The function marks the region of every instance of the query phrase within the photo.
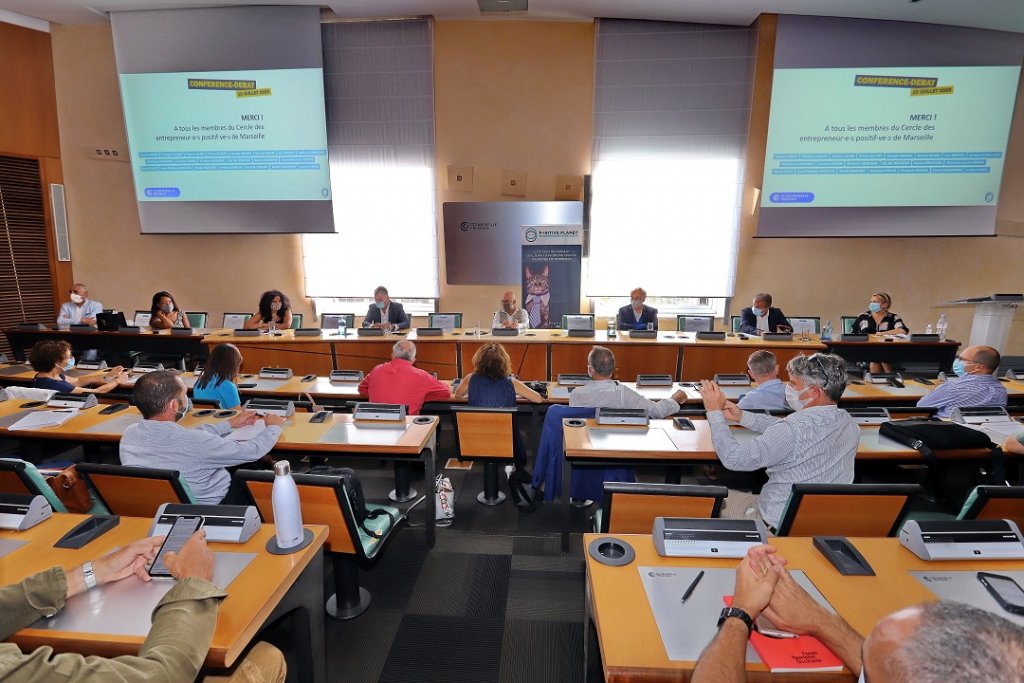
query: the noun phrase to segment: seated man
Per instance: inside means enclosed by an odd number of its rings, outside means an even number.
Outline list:
[[[402,340],[394,344],[390,362],[377,365],[360,383],[358,387],[360,395],[368,396],[370,402],[408,405],[408,415],[418,415],[426,401],[448,399],[451,395],[450,388],[425,371],[415,367],[416,355],[416,346],[412,341]]]
[[[1001,357],[998,351],[988,346],[971,346],[960,352],[953,364],[953,371],[958,377],[943,383],[918,401],[917,407],[938,407],[937,416],[944,418],[949,416],[953,408],[964,406],[1007,406],[1007,392],[1005,386],[996,379],[994,374],[1001,362]]]
[[[529,326],[529,316],[526,310],[518,307],[515,293],[511,290],[507,290],[502,294],[501,303],[501,309],[494,313],[491,328],[515,328],[524,329]]]
[[[125,683],[151,681],[194,681],[205,659],[215,630],[219,602],[228,595],[212,582],[215,557],[205,543],[205,531],[199,530],[178,553],[167,553],[165,563],[177,582],[160,601],[153,612],[151,628],[137,655],[127,655],[109,658],[68,653],[54,654],[50,646],[43,646],[28,654],[23,654],[16,644],[0,643],[0,680],[9,681],[120,681]],[[63,609],[67,599],[100,585],[137,577],[143,581],[150,581],[144,566],[153,560],[164,538],[150,536],[68,571],[59,565],[26,578],[17,584],[0,588],[0,609],[4,615],[0,638],[5,639],[42,617],[51,617]],[[285,677],[285,661],[279,650],[260,642],[235,670],[237,674],[221,680],[248,681],[257,679],[244,677],[254,667],[262,674],[261,681],[282,683]]]
[[[797,634],[810,634],[825,644],[860,680],[875,683],[966,683],[976,681],[1020,681],[1024,665],[1024,629],[991,613],[953,601],[929,602],[899,610],[881,619],[864,639],[845,620],[823,607],[795,581],[770,545],[753,548],[738,566],[732,606],[721,613],[718,633],[700,656],[691,681],[695,683],[741,683],[746,680],[745,658],[751,623],[762,613],[778,628]]]
[[[794,414],[781,418],[742,411],[726,399],[718,385],[711,381],[702,382],[701,391],[714,446],[720,462],[730,470],[751,471],[766,468],[768,479],[759,495],[731,490],[723,506],[722,517],[761,519],[773,530],[777,528],[790,496],[793,483],[828,483],[849,484],[853,482],[855,457],[859,444],[860,431],[850,415],[836,406],[846,386],[846,362],[840,356],[816,353],[810,357],[799,355],[786,365],[790,380],[785,389],[787,401]],[[760,435],[742,444],[737,441],[727,421],[737,422]]]
[[[569,395],[570,407],[584,407],[637,408],[645,410],[650,418],[661,419],[678,412],[680,404],[686,401],[686,393],[679,389],[670,397],[656,402],[646,398],[634,390],[619,383],[611,378],[615,370],[615,359],[613,353],[605,347],[595,346],[588,355],[588,373],[593,380],[576,388]]]
[[[649,323],[653,325],[654,330],[658,330],[658,310],[645,304],[647,293],[643,288],[638,287],[630,292],[631,303],[620,308],[617,315],[617,328],[624,330],[646,330]]]
[[[752,306],[741,310],[741,332],[753,335],[760,335],[766,332],[778,332],[785,333],[792,332],[792,328],[788,320],[780,309],[772,307],[772,296],[767,293],[759,293],[753,298]]]
[[[369,308],[364,318],[362,325],[366,327],[400,330],[408,329],[410,325],[410,319],[401,304],[390,300],[386,287],[378,286],[374,291],[374,302]]]
[[[754,352],[748,358],[747,365],[749,373],[758,386],[741,396],[736,405],[743,410],[764,409],[772,411],[782,411],[788,408],[785,393],[785,386],[778,378],[778,368],[776,356],[771,352],[763,349]]]
[[[69,292],[70,301],[62,304],[57,320],[58,327],[67,327],[73,324],[86,324],[95,326],[97,322],[96,315],[104,310],[101,302],[88,299],[88,290],[84,284],[76,283]]]
[[[266,456],[276,443],[281,433],[285,418],[270,414],[264,416],[265,428],[251,440],[237,441],[225,438],[231,430],[255,423],[259,417],[252,411],[243,411],[231,419],[202,425],[194,429],[186,428],[177,423],[187,412],[190,405],[185,386],[179,377],[172,371],[158,371],[144,375],[136,384],[133,392],[134,402],[145,419],[127,427],[120,441],[119,450],[121,465],[179,470],[199,504],[242,504],[246,502],[240,488],[231,489],[233,480],[226,468],[255,462]]]

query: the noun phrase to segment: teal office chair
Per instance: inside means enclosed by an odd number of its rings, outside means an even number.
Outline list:
[[[585,316],[590,319],[590,329],[595,329],[595,314],[573,314],[574,317]],[[561,324],[560,326],[562,330],[568,330],[568,315],[562,315],[561,320]]]
[[[677,315],[677,331],[689,332],[708,331],[713,331],[714,327],[714,316],[699,316]]]
[[[741,316],[730,316],[731,326],[731,331],[734,333],[739,333],[741,329]]]
[[[854,324],[858,316],[841,316],[842,330],[842,334],[852,334],[853,330]]]
[[[292,313],[292,320],[291,329],[297,329],[302,327],[303,319],[305,314],[299,313]]]
[[[461,312],[447,313],[437,312],[439,313],[429,313],[427,317],[428,327],[443,327],[442,323],[449,317],[453,315],[454,319],[453,329],[459,329],[463,328],[463,315]]]
[[[194,328],[203,328],[207,327],[208,316],[208,312],[185,312],[190,325]]]

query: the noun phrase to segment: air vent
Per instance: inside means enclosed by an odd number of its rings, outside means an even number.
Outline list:
[[[528,8],[528,0],[478,0],[478,2],[481,12],[485,14],[494,13],[526,12]]]

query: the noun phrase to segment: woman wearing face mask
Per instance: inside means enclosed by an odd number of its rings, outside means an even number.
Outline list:
[[[272,321],[277,328],[284,329],[290,328],[292,324],[292,314],[288,297],[278,290],[272,290],[262,293],[257,312],[244,323],[244,329],[268,329]]]
[[[887,293],[879,292],[871,295],[868,310],[857,317],[853,325],[852,332],[856,334],[874,334],[881,335],[908,334],[909,330],[899,315],[890,311],[891,303],[891,298]],[[892,367],[889,363],[871,362],[868,370],[873,373],[884,372],[892,372]]]
[[[179,309],[172,295],[164,290],[153,295],[151,309],[150,327],[154,329],[191,328],[187,315]]]
[[[34,388],[54,390],[63,393],[81,394],[86,393],[107,393],[116,388],[123,372],[123,368],[118,366],[110,370],[105,377],[106,381],[92,380],[81,386],[78,378],[68,377],[64,374],[71,371],[75,365],[70,344],[65,341],[43,341],[35,344],[29,353],[29,361],[36,373],[33,383]],[[93,387],[88,386],[97,383],[100,385]]]
[[[647,293],[643,288],[638,287],[630,292],[630,304],[619,308],[617,316],[617,324],[619,329],[628,330],[646,330],[649,323],[653,325],[654,330],[658,330],[658,310],[645,304]]]

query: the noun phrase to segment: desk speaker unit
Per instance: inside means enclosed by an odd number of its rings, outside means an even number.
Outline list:
[[[557,383],[562,386],[581,386],[591,381],[590,375],[585,374],[558,374],[557,379]]]
[[[519,336],[519,330],[517,327],[509,328],[505,328],[492,328],[492,335],[497,336],[510,337]]]
[[[840,336],[840,341],[845,342],[868,342],[869,338],[868,334],[849,334],[845,333]]]
[[[940,342],[940,335],[928,333],[911,333],[909,336],[909,341],[917,343],[936,343]]]
[[[632,330],[628,332],[630,338],[641,339],[656,339],[658,334],[656,330]]]
[[[599,407],[596,411],[596,423],[599,425],[618,425],[645,426],[649,425],[649,417],[644,409],[620,408]]]
[[[970,425],[978,425],[996,422],[1013,422],[1006,408],[997,406],[981,406],[969,407],[966,406],[954,408],[950,416],[953,421],[961,424]]]
[[[762,520],[745,520],[656,517],[653,528],[652,537],[658,554],[665,557],[743,558],[750,548],[767,542],[767,530]]]
[[[106,361],[101,360],[97,361],[81,361],[77,363],[77,368],[81,370],[103,370],[108,368]]]
[[[357,336],[384,336],[384,330],[380,328],[361,327],[357,329]]]
[[[141,334],[142,330],[141,326],[133,325],[125,325],[118,328],[117,332],[123,334]]]
[[[360,402],[355,405],[353,415],[353,419],[363,421],[396,422],[402,421],[403,425],[406,417],[406,406],[401,404],[386,404],[378,403]]]
[[[636,379],[636,385],[639,387],[671,387],[673,383],[672,376],[667,374],[639,374]]]
[[[869,372],[864,374],[864,381],[871,384],[886,384],[898,388],[905,388],[902,377],[899,373],[871,373]]]
[[[169,532],[176,519],[180,516],[188,517],[201,516],[205,519],[203,526],[209,542],[244,543],[260,528],[261,521],[256,506],[224,505],[197,505],[165,503],[158,508],[147,536],[164,536]]]
[[[329,381],[332,383],[339,383],[360,382],[364,377],[364,372],[356,370],[334,370],[330,372]]]
[[[852,417],[857,425],[879,425],[891,419],[888,409],[881,407],[850,407],[845,409],[848,414]]]
[[[963,560],[1024,559],[1024,540],[1016,524],[1009,520],[970,520],[938,521],[908,520],[899,532],[900,543],[921,559],[928,561],[937,560]]]
[[[717,341],[721,341],[725,339],[726,335],[725,331],[698,331],[695,335],[695,339],[709,341],[713,340]]]
[[[745,374],[734,374],[716,373],[713,378],[715,382],[721,386],[751,386],[751,379]]]
[[[238,337],[258,337],[260,334],[260,330],[256,329],[251,329],[237,328],[232,331],[233,336]]]
[[[765,341],[792,341],[793,337],[793,333],[780,333],[764,332],[761,338]]]
[[[83,409],[90,408],[97,405],[98,401],[95,394],[55,393],[46,403],[47,407],[62,408],[68,408]]]
[[[435,336],[443,336],[444,332],[444,329],[440,327],[420,327],[415,330],[418,337]]]
[[[132,368],[132,372],[144,374],[163,370],[165,369],[161,362],[138,362]]]
[[[246,410],[256,411],[259,414],[270,414],[288,417],[294,415],[295,411],[294,402],[288,400],[264,398],[252,398],[242,407]]]
[[[53,515],[53,510],[48,501],[41,495],[0,494],[0,529],[22,531],[33,527]]]
[[[322,330],[319,328],[298,328],[293,330],[294,336],[297,337],[318,337],[322,336]]]
[[[293,372],[291,368],[269,367],[264,367],[260,369],[258,376],[259,379],[270,379],[287,380],[293,378]]]

